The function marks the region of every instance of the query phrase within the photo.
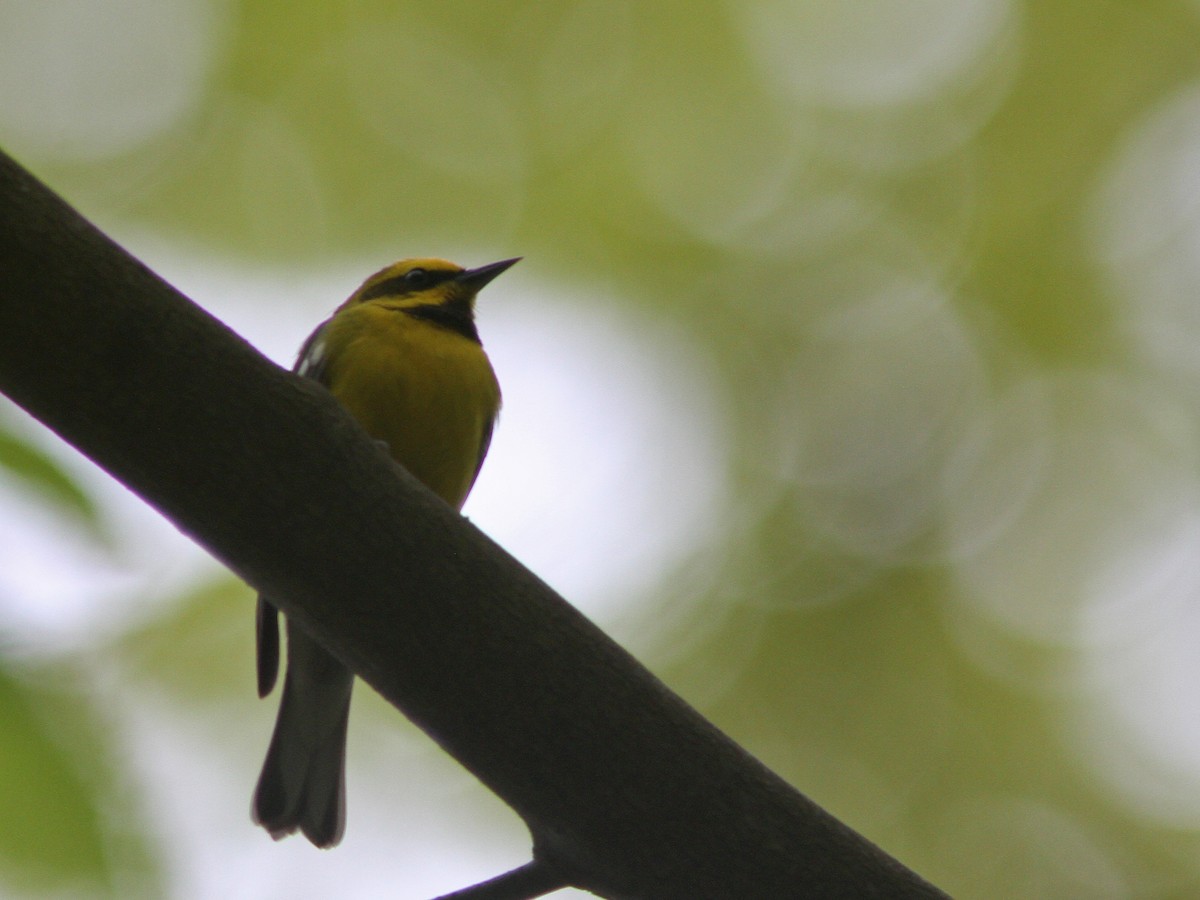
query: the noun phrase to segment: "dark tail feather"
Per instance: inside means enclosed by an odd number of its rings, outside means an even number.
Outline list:
[[[289,625],[289,663],[275,729],[253,799],[252,817],[277,840],[300,829],[313,844],[323,848],[335,846],[342,838],[345,824],[344,756],[353,675],[315,643]]]

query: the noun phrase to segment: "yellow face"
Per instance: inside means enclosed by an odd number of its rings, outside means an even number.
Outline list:
[[[397,262],[370,276],[342,307],[378,300],[387,300],[387,305],[396,307],[430,305],[441,305],[455,301],[469,303],[481,285],[473,286],[469,279],[461,278],[467,273],[464,268],[446,260],[434,258],[414,258]]]

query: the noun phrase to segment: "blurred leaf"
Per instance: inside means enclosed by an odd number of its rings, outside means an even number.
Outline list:
[[[117,649],[118,655],[126,661],[134,678],[152,681],[159,687],[179,694],[191,701],[221,703],[238,692],[254,691],[254,618],[253,595],[244,583],[230,576],[220,576],[190,590],[176,601],[167,605],[169,612],[161,618],[125,636]]]
[[[47,455],[31,445],[4,431],[0,431],[0,465],[11,472],[28,486],[53,503],[60,509],[70,513],[95,533],[99,528],[99,521],[96,507],[91,498],[75,480]]]
[[[60,735],[47,730],[44,717],[34,712],[46,697],[0,670],[0,794],[4,799],[5,828],[0,828],[0,851],[6,881],[23,890],[64,890],[97,892],[113,880],[106,848],[110,842],[99,810],[101,803],[96,779],[85,778],[64,748]],[[74,732],[82,728],[82,716],[69,724]],[[86,743],[97,744],[94,734]],[[72,734],[72,745],[80,742]]]

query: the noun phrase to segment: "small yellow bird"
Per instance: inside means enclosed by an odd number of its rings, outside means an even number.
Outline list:
[[[476,330],[473,305],[478,291],[520,259],[513,258],[468,270],[441,259],[409,259],[394,264],[369,277],[303,344],[294,371],[324,384],[374,438],[385,443],[394,458],[455,509],[461,508],[479,473],[501,404],[500,388]],[[253,799],[252,817],[277,840],[300,829],[315,846],[331,848],[341,840],[345,824],[344,756],[353,674],[316,642],[289,621],[287,671],[275,728]],[[268,597],[259,596],[257,611],[258,689],[261,698],[273,690],[279,667],[278,612]]]

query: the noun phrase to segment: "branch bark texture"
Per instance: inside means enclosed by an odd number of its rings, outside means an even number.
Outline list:
[[[532,831],[535,854],[579,886],[609,898],[935,897],[940,893],[786,784],[699,715],[542,582],[393,463],[321,387],[281,370],[115,245],[12,160],[0,153],[0,389],[133,490],[250,584],[278,599],[279,605],[516,810]]]

